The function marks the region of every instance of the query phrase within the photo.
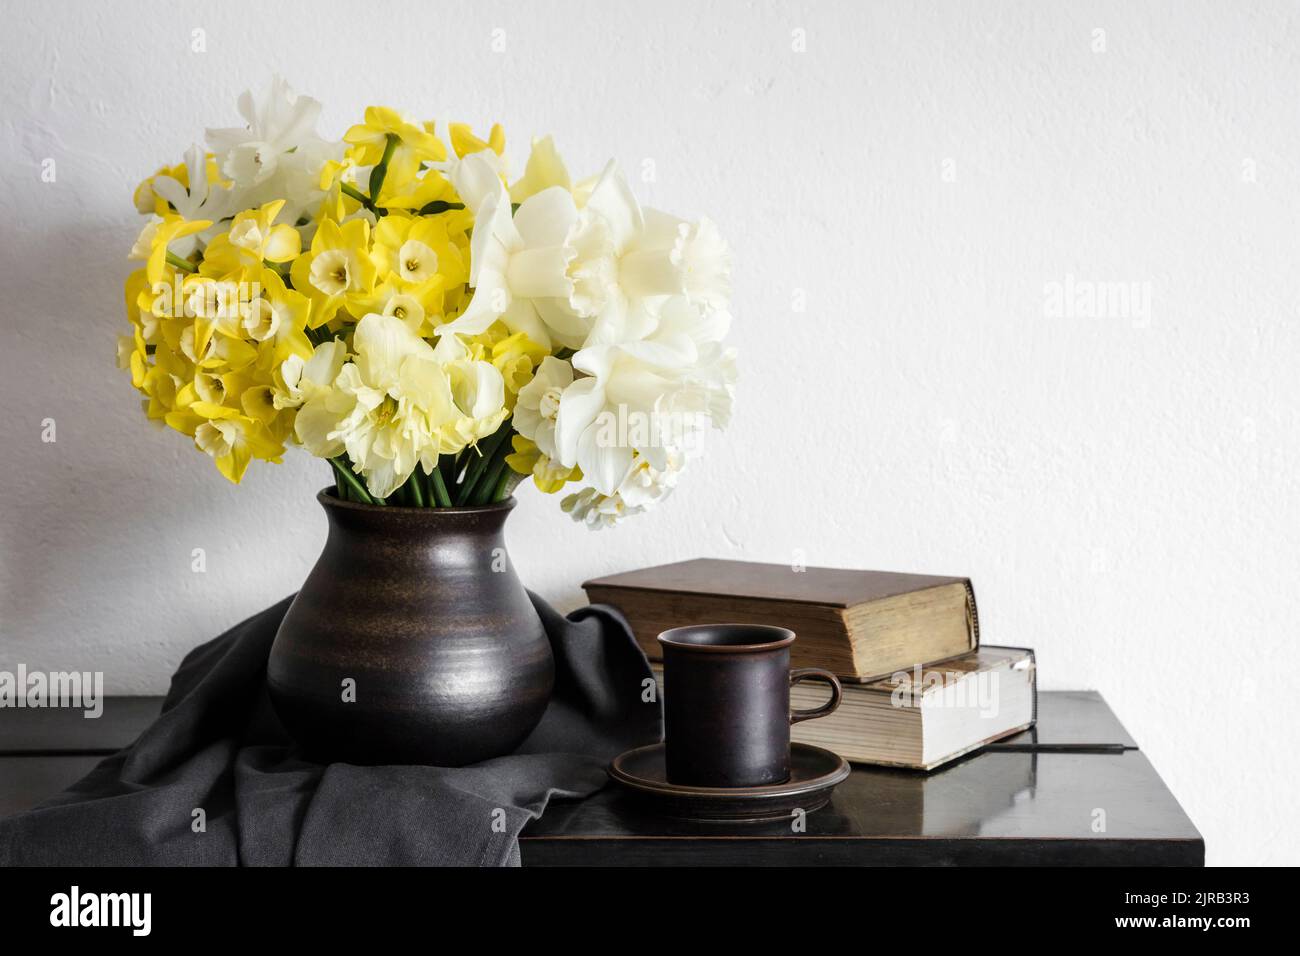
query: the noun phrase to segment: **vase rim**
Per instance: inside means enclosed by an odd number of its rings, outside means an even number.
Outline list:
[[[515,508],[517,500],[513,495],[501,501],[482,505],[454,506],[449,507],[431,506],[421,507],[401,505],[377,505],[343,500],[337,496],[333,487],[327,486],[317,493],[317,499],[323,507],[351,510],[375,514],[390,513],[427,515],[432,514],[460,515],[505,512]]]

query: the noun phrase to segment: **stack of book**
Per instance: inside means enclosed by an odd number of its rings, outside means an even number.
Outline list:
[[[791,651],[791,667],[823,667],[839,675],[844,691],[842,704],[832,715],[794,725],[792,739],[832,750],[850,761],[930,770],[988,743],[1031,727],[1036,717],[1036,669],[1031,649],[982,646],[973,587],[967,578],[697,559],[590,580],[583,585],[591,602],[609,604],[621,610],[658,675],[662,656],[656,635],[669,628],[691,624],[748,623],[783,626],[797,632]],[[802,682],[791,690],[794,709],[813,708],[826,699],[826,688]]]

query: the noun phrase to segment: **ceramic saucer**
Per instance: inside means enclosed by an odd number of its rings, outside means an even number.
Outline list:
[[[791,744],[791,776],[786,782],[763,786],[735,788],[694,787],[670,783],[667,779],[664,743],[629,750],[617,757],[607,769],[612,780],[658,812],[675,818],[714,822],[757,822],[789,817],[796,808],[811,812],[827,804],[835,787],[848,776],[850,769],[846,761],[835,753],[815,746],[798,743]]]

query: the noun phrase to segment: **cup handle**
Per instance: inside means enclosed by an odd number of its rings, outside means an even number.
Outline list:
[[[801,711],[792,711],[789,721],[792,725],[801,721],[823,717],[833,712],[841,704],[842,694],[841,684],[835,675],[825,669],[817,668],[801,668],[790,671],[790,682],[791,686],[803,680],[812,679],[823,681],[830,685],[832,696],[828,702],[814,709]]]

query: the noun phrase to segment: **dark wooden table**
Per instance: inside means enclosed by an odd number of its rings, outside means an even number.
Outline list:
[[[1107,704],[1096,692],[1047,692],[1040,695],[1038,727],[930,774],[858,766],[836,791],[831,805],[807,816],[805,832],[793,832],[791,824],[709,825],[674,822],[642,812],[634,801],[611,787],[583,801],[557,801],[523,833],[520,852],[524,865],[816,865],[933,864],[1203,865],[1205,848],[1201,836]],[[108,698],[103,717],[90,721],[74,710],[0,710],[0,817],[31,807],[80,778],[106,754],[130,742],[158,711],[159,698]]]

